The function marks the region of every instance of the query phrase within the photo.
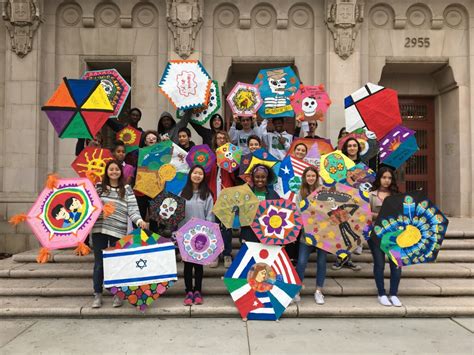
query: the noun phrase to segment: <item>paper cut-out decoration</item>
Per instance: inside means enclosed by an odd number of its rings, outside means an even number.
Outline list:
[[[331,104],[331,101],[323,85],[322,84],[318,86],[301,86],[295,94],[290,97],[291,103],[297,120],[303,121],[318,120],[324,122],[325,114]]]
[[[302,284],[284,248],[280,246],[259,244],[261,243],[246,242],[242,246],[230,267],[225,273],[224,282],[241,316],[245,320],[278,320],[301,288]]]
[[[112,153],[107,149],[98,148],[94,147],[86,147],[76,158],[71,165],[71,166],[76,172],[80,177],[84,177],[89,179],[95,184],[101,181],[105,173],[106,164],[110,161],[114,159]]]
[[[159,84],[160,90],[176,108],[185,110],[207,106],[209,102],[211,82],[210,76],[202,65],[198,60],[170,60],[167,65]]]
[[[397,169],[419,150],[415,136],[415,131],[402,126],[397,126],[386,135],[380,142],[380,162],[384,164],[389,165]]]
[[[231,110],[233,114],[243,117],[248,117],[252,116],[257,113],[257,112],[262,105],[263,101],[259,91],[258,87],[255,85],[239,82],[237,82],[230,92],[227,97],[227,101]]]
[[[91,80],[71,79],[63,78],[63,80],[51,97],[41,109],[45,112],[57,133],[60,138],[79,138],[92,139],[99,131],[113,112],[113,108],[102,85],[99,81]]]

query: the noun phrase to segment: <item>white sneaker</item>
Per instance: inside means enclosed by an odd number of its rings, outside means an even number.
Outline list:
[[[390,302],[391,302],[393,306],[397,307],[401,307],[402,305],[402,304],[398,297],[396,296],[390,296]]]
[[[290,303],[292,304],[297,303],[298,303],[302,300],[301,299],[299,292],[292,300]]]
[[[314,295],[315,300],[316,304],[321,305],[323,305],[325,303],[324,298],[324,296],[321,291],[317,290],[316,291]]]
[[[363,250],[363,249],[362,245],[358,245],[360,246],[357,246],[355,250],[354,249],[353,254],[360,255],[362,254]]]
[[[96,293],[94,293],[94,299],[92,304],[92,308],[100,308],[102,305],[102,294]]]
[[[386,295],[382,295],[384,296],[378,296],[378,300],[381,305],[386,306],[392,306],[392,303],[391,303]]]
[[[113,304],[111,305],[115,308],[121,307],[123,304],[123,300],[121,298],[116,295],[114,295],[113,300]]]

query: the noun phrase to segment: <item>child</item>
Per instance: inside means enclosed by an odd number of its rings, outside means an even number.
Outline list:
[[[94,289],[94,300],[91,308],[100,308],[102,305],[102,295],[104,275],[103,264],[103,256],[102,251],[110,246],[115,246],[118,239],[126,235],[128,219],[129,218],[137,225],[143,229],[148,229],[148,223],[144,222],[140,215],[135,197],[130,186],[124,183],[122,168],[121,164],[116,161],[109,161],[106,166],[106,173],[103,178],[102,183],[97,185],[97,191],[103,203],[113,203],[115,207],[113,214],[105,219],[100,215],[92,230],[92,235],[94,255],[93,281]],[[114,296],[113,307],[119,307],[123,304],[120,298]]]
[[[179,147],[180,147],[187,152],[196,144],[194,142],[190,140],[191,138],[191,131],[186,127],[184,127],[179,129],[178,133],[178,137]]]
[[[114,142],[114,144],[112,152],[114,159],[122,165],[122,167],[124,178],[125,184],[131,184],[132,181],[135,174],[135,169],[132,165],[125,163],[126,152],[125,149],[125,145],[122,140],[118,140]]]
[[[199,218],[207,221],[214,222],[214,217],[212,213],[213,201],[212,194],[205,181],[205,170],[200,166],[193,166],[189,172],[187,182],[180,195],[186,200],[185,213],[185,217],[181,223],[182,226],[193,217]],[[188,262],[184,262],[184,273],[186,292],[186,296],[183,303],[188,306],[193,304],[198,305],[203,303],[203,299],[201,294],[203,273],[203,266],[198,264]],[[194,288],[193,285],[193,268],[194,270]]]
[[[279,117],[280,118],[274,118],[272,121],[274,128],[274,132],[269,132],[261,137],[267,148],[269,153],[279,160],[283,160],[286,155],[290,147],[293,137],[284,130],[284,122],[283,118]]]
[[[232,143],[238,146],[242,149],[242,154],[244,155],[250,153],[247,143],[249,136],[255,135],[261,138],[263,135],[267,134],[267,120],[264,120],[259,127],[256,121],[257,118],[255,114],[252,118],[248,117],[244,117],[240,118],[240,122],[242,125],[242,130],[237,130],[236,126],[239,121],[239,117],[235,114],[233,117],[233,123],[229,131],[230,138]],[[254,128],[251,128],[253,124]]]
[[[299,159],[304,160],[307,154],[308,150],[306,144],[302,143],[298,143],[294,148],[293,152],[293,156]]]
[[[303,238],[300,238],[299,245],[298,258],[296,270],[302,282],[304,278],[304,273],[307,265],[310,253],[316,250],[317,252],[317,263],[316,290],[314,296],[316,303],[320,305],[324,304],[324,297],[322,293],[322,288],[323,288],[326,275],[327,252],[322,249],[312,246],[307,245],[304,240],[304,231],[303,229],[300,234]],[[300,209],[300,202],[305,199],[319,187],[319,175],[317,169],[314,167],[307,167],[302,174],[302,182],[300,191],[296,198],[296,202],[298,210]],[[299,293],[294,300],[299,303],[300,300]]]
[[[257,150],[262,148],[262,141],[259,137],[255,135],[252,135],[248,137],[247,145],[250,153],[254,153]]]
[[[202,143],[210,146],[211,147],[216,133],[219,131],[225,130],[224,124],[224,120],[220,114],[217,113],[212,115],[209,123],[210,129],[203,126],[190,121],[191,125],[197,133],[199,135],[202,137]]]

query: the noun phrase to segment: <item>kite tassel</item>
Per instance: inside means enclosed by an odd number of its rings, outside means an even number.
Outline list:
[[[41,248],[38,255],[36,259],[37,263],[46,263],[51,260],[52,256],[50,252],[47,248]]]
[[[49,189],[53,189],[57,187],[58,186],[59,176],[60,175],[54,174],[49,174],[46,183],[46,187]]]
[[[17,225],[26,221],[28,217],[27,214],[18,214],[13,216],[9,219],[9,223],[13,225],[13,226],[17,226]]]
[[[113,203],[105,203],[103,207],[103,212],[104,218],[107,218],[112,215],[115,211],[115,204]]]
[[[90,254],[91,250],[85,243],[81,242],[79,243],[78,243],[77,247],[74,251],[76,255],[80,256],[84,256]]]

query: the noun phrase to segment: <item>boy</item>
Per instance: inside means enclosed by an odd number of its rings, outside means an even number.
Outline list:
[[[78,221],[82,213],[82,205],[78,198],[74,197],[69,197],[65,202],[65,208],[69,210],[69,214],[70,218],[72,218],[74,222]]]
[[[191,132],[187,127],[183,127],[178,130],[178,143],[179,147],[180,147],[187,152],[196,144],[194,142],[190,140],[191,138]]]
[[[52,212],[52,216],[57,220],[63,220],[63,224],[62,224],[61,228],[66,228],[72,225],[74,222],[69,213],[66,209],[62,204],[58,204],[53,208]]]
[[[274,132],[269,132],[262,137],[263,141],[267,148],[269,153],[279,160],[283,160],[286,156],[292,142],[293,137],[284,130],[284,120],[281,116],[272,120],[274,128]]]
[[[258,126],[257,121],[257,117],[255,114],[252,118],[250,117],[241,117],[240,122],[242,126],[242,130],[238,130],[236,127],[237,123],[239,123],[239,117],[234,114],[232,126],[230,127],[229,134],[232,144],[236,145],[240,147],[242,151],[242,155],[249,154],[250,152],[247,143],[249,136],[254,135],[258,136],[260,138],[267,134],[267,120],[264,120],[260,126]],[[251,127],[253,123],[254,128]]]

